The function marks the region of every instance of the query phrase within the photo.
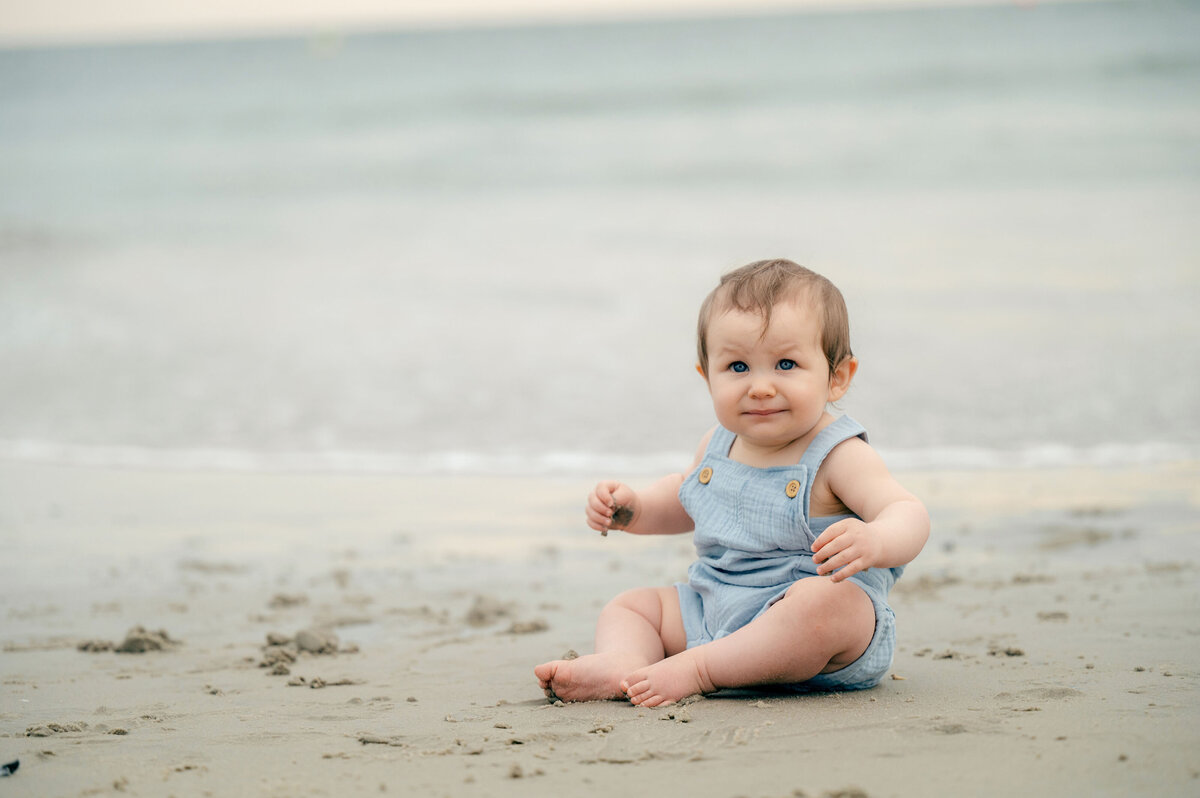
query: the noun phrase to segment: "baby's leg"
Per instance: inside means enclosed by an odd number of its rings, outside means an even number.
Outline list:
[[[535,674],[547,696],[568,701],[581,701],[623,698],[622,680],[633,671],[683,650],[686,645],[677,593],[674,587],[634,589],[621,594],[605,607],[598,620],[595,638],[595,653],[572,660],[556,660],[536,666]]]
[[[855,661],[866,649],[874,635],[875,615],[873,603],[863,590],[850,581],[835,583],[824,577],[809,577],[794,583],[783,598],[748,625],[727,636],[641,668],[627,676],[622,685],[633,704],[653,706],[674,702],[690,695],[725,688],[802,682],[824,672],[835,671]]]

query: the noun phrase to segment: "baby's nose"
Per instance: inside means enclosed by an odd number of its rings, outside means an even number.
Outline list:
[[[763,379],[759,379],[754,381],[751,385],[750,391],[750,395],[755,398],[766,398],[775,395],[775,389],[772,381]]]

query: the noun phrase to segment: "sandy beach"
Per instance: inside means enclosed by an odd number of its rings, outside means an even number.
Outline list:
[[[0,582],[0,798],[75,796],[711,796],[715,798],[1200,796],[1200,240],[1200,117],[1196,112],[1200,2],[1000,0],[484,0],[307,2],[0,0]],[[584,497],[600,477],[642,484],[688,461],[715,408],[694,368],[697,309],[726,270],[780,255],[827,275],[845,293],[860,370],[838,410],[860,421],[901,482],[928,504],[934,535],[892,592],[899,644],[890,675],[874,690],[850,694],[721,693],[656,710],[614,701],[555,706],[540,691],[532,669],[571,650],[587,654],[600,608],[624,589],[682,581],[694,556],[691,538],[602,537],[584,524]]]
[[[1200,620],[1200,463],[1184,463],[1141,470],[973,471],[898,475],[931,507],[935,536],[893,592],[900,643],[891,678],[874,690],[851,694],[721,693],[665,709],[641,709],[617,701],[552,706],[536,687],[531,667],[570,649],[589,651],[594,616],[607,599],[624,588],[679,580],[691,558],[690,539],[604,538],[585,530],[579,506],[589,482],[497,476],[432,478],[133,471],[0,463],[0,538],[3,542],[0,761],[21,763],[0,785],[5,796],[158,795],[462,795],[688,794],[717,796],[1200,795]]]

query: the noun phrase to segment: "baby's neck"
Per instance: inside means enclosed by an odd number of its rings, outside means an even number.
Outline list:
[[[788,441],[776,443],[751,441],[742,436],[736,437],[727,456],[732,460],[756,468],[765,468],[794,465],[798,463],[818,432],[829,423],[824,421],[801,437]]]

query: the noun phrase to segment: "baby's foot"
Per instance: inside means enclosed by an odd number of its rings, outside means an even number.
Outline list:
[[[692,695],[712,692],[716,689],[709,680],[700,660],[693,652],[686,651],[630,673],[620,685],[631,702],[636,705],[654,707],[670,704]]]
[[[568,702],[617,699],[625,697],[621,687],[622,677],[644,664],[645,660],[618,653],[584,655],[576,659],[551,661],[535,667],[535,675],[547,697]]]

